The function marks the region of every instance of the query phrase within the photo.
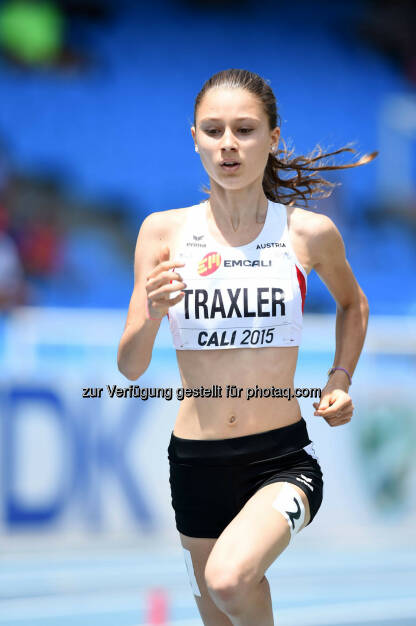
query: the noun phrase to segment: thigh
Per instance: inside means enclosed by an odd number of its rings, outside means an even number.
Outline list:
[[[267,569],[292,540],[287,518],[272,505],[286,482],[295,489],[302,500],[305,510],[305,517],[300,531],[310,523],[320,506],[322,500],[323,486],[322,473],[318,462],[305,452],[301,452],[293,457],[278,461],[266,459],[243,469],[235,474],[236,490],[239,500],[239,512],[221,534],[212,550],[208,561],[206,574],[210,578],[227,569],[229,575],[254,583],[260,582]]]
[[[191,586],[204,626],[233,626],[228,617],[219,609],[212,599],[208,592],[205,577],[205,569],[208,558],[217,540],[216,538],[204,538],[190,537],[183,534],[179,533],[187,568]]]
[[[288,522],[281,512],[272,507],[274,501],[285,484],[284,482],[274,482],[258,489],[224,530],[217,540],[210,554],[206,569],[207,580],[220,575],[226,575],[253,585],[261,581],[269,567],[290,543],[290,531]],[[302,499],[305,509],[305,516],[304,525],[309,522],[309,504],[305,493],[299,488],[293,485]]]

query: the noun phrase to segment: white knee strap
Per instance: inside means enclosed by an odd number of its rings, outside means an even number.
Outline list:
[[[184,556],[185,558],[185,562],[192,590],[194,595],[201,596],[199,588],[195,575],[192,559],[191,552],[183,547]]]
[[[287,521],[290,529],[291,537],[292,539],[293,534],[298,532],[301,526],[303,525],[305,517],[305,508],[301,497],[296,489],[289,483],[285,482],[284,485],[272,503],[273,508],[281,512]]]

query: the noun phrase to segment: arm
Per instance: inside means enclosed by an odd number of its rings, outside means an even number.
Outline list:
[[[118,348],[117,361],[119,371],[130,380],[136,380],[145,372],[150,362],[154,343],[161,320],[169,307],[175,304],[184,296],[180,294],[168,301],[169,294],[173,291],[181,288],[180,284],[170,284],[172,279],[183,280],[178,274],[169,270],[184,264],[169,261],[169,248],[166,244],[167,238],[166,229],[166,217],[163,226],[161,213],[151,213],[143,222],[139,232],[136,245],[134,265],[134,289],[130,300],[125,327]],[[154,309],[152,302],[154,296],[160,296],[157,301],[158,307]],[[146,309],[147,298],[151,318],[161,318],[156,320],[148,318]]]
[[[368,301],[357,281],[346,258],[344,242],[337,228],[330,218],[320,215],[318,224],[312,239],[312,247],[313,267],[334,298],[337,306],[336,317],[336,348],[333,365],[345,368],[352,377],[364,344],[368,321],[369,311]],[[322,392],[320,403],[314,403],[316,415],[324,417],[331,426],[339,425],[350,421],[353,411],[352,401],[348,394],[350,384],[347,376],[342,370],[338,370],[330,376],[327,384]]]

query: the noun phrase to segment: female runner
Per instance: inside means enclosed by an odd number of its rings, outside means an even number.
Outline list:
[[[363,164],[373,159],[377,153],[364,156],[356,164],[317,167],[316,160],[345,150],[290,160],[286,151],[277,149],[280,134],[275,97],[269,85],[257,74],[233,68],[211,76],[197,96],[191,134],[210,180],[209,200],[198,205],[153,213],[144,219],[137,240],[134,265],[135,283],[118,352],[118,368],[128,379],[137,380],[147,369],[161,318],[168,314],[183,387],[191,389],[221,385],[222,398],[189,396],[181,402],[168,450],[172,503],[192,589],[205,626],[273,626],[271,591],[265,572],[298,532],[313,520],[323,500],[322,472],[296,398],[277,397],[281,388],[292,389],[300,341],[307,275],[314,268],[336,301],[336,349],[333,367],[314,412],[333,427],[350,422],[354,409],[348,390],[364,342],[369,312],[367,300],[346,259],[343,241],[334,223],[327,216],[292,205],[333,184],[312,174],[321,169],[339,169]],[[295,170],[295,177],[280,179],[278,170]],[[273,396],[261,397],[263,389],[275,389]],[[248,388],[260,390],[247,400]]]

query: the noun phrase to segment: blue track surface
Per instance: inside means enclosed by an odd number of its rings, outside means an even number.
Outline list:
[[[196,626],[202,624],[188,580],[185,564],[180,547],[170,546],[163,550],[138,549],[54,551],[48,556],[10,554],[2,557],[0,576],[0,626],[96,626],[144,626],[148,593],[155,588],[165,588],[169,599],[169,626]],[[271,588],[276,625],[281,626],[366,626],[410,626],[416,624],[416,599],[414,591],[416,576],[416,551],[404,549],[381,551],[359,549],[355,550],[323,552],[316,549],[303,550],[293,544],[272,565],[266,573]]]

